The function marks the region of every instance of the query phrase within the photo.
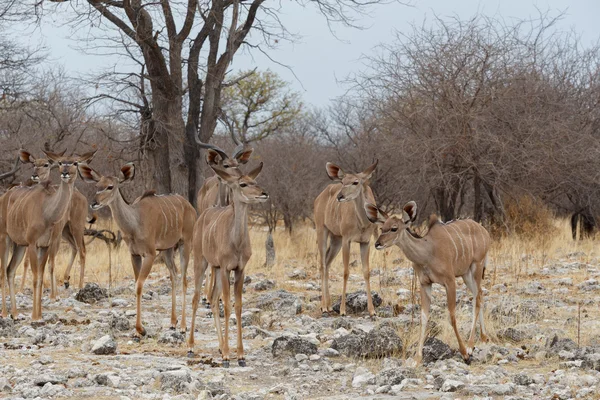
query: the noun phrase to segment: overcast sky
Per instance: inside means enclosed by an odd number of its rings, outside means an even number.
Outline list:
[[[432,20],[434,15],[443,17],[455,15],[465,20],[477,13],[509,19],[534,17],[538,15],[536,7],[544,11],[549,9],[553,14],[566,13],[558,28],[564,30],[574,29],[582,35],[583,42],[588,44],[600,38],[600,0],[412,0],[412,7],[396,4],[377,6],[370,15],[358,21],[365,29],[361,30],[335,26],[336,36],[332,35],[324,19],[314,7],[303,8],[287,0],[282,0],[282,20],[291,32],[302,35],[296,43],[284,43],[269,53],[275,60],[292,68],[293,72],[274,63],[261,54],[241,54],[235,59],[233,68],[240,69],[254,68],[274,70],[302,94],[305,102],[317,106],[325,106],[332,99],[344,93],[345,87],[337,81],[363,68],[360,60],[361,56],[371,54],[378,44],[391,42],[395,31],[408,32],[412,23],[421,24]],[[34,45],[41,40],[45,43],[54,62],[63,63],[69,72],[86,72],[103,65],[114,63],[109,57],[84,56],[74,48],[75,43],[69,39],[71,32],[66,28],[58,28],[52,24],[47,23],[25,38]]]

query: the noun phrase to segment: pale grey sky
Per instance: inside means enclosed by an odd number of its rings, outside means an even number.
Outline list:
[[[345,87],[336,81],[363,68],[360,59],[363,54],[371,54],[377,45],[390,42],[396,30],[408,32],[411,23],[420,24],[431,21],[434,15],[442,17],[455,15],[463,19],[471,17],[476,13],[508,19],[534,17],[538,15],[537,8],[543,11],[550,10],[553,14],[566,13],[558,28],[564,30],[573,29],[580,33],[585,44],[595,42],[600,36],[600,24],[597,19],[600,14],[600,1],[595,0],[412,0],[413,6],[409,7],[396,3],[376,7],[370,15],[358,21],[366,29],[360,30],[335,26],[336,37],[330,32],[325,20],[314,7],[303,8],[292,2],[285,2],[281,19],[291,32],[302,35],[296,43],[283,43],[269,54],[279,62],[292,67],[297,79],[289,70],[274,63],[261,54],[240,54],[234,61],[233,69],[245,69],[257,67],[261,69],[270,68],[278,73],[302,94],[305,102],[317,106],[326,106],[331,99],[344,93]],[[42,27],[25,37],[24,41],[33,44],[43,40],[50,51],[50,55],[55,62],[63,63],[68,71],[76,73],[89,71],[114,62],[109,57],[85,56],[74,49],[75,43],[69,39],[71,32],[66,28],[59,28],[46,22]]]

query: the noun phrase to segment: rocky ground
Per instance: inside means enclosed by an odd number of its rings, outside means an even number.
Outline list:
[[[250,275],[245,290],[242,322],[247,367],[238,367],[233,350],[232,368],[222,369],[212,318],[208,310],[202,307],[197,323],[196,356],[188,359],[182,334],[168,330],[170,313],[170,285],[167,279],[153,272],[145,288],[142,304],[148,336],[138,343],[131,340],[135,318],[135,300],[132,280],[122,282],[109,293],[92,284],[82,292],[61,290],[61,299],[55,302],[44,299],[44,322],[31,323],[28,316],[31,308],[30,291],[18,296],[18,308],[24,313],[16,320],[0,319],[0,398],[173,399],[293,399],[316,398],[341,399],[361,397],[373,399],[497,399],[596,399],[600,398],[600,269],[597,262],[580,262],[581,255],[571,255],[553,261],[517,284],[508,279],[490,286],[486,292],[486,319],[493,340],[488,343],[478,343],[472,364],[467,366],[456,353],[456,342],[448,332],[444,292],[439,288],[434,291],[430,336],[426,344],[424,366],[413,361],[419,308],[412,305],[406,282],[410,282],[410,269],[396,265],[379,282],[400,301],[400,306],[386,305],[377,294],[378,317],[375,322],[365,316],[366,297],[364,292],[356,292],[347,300],[352,316],[323,318],[318,314],[319,282],[298,265],[289,265],[285,281],[276,282],[261,275]],[[461,286],[457,301],[462,333],[466,340],[471,314],[471,299]],[[358,267],[351,276],[354,290],[361,288],[362,280]],[[231,345],[234,350],[236,325],[232,326]]]

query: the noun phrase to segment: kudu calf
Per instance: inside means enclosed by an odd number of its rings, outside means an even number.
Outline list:
[[[242,176],[239,166],[248,162],[253,151],[253,149],[241,144],[236,147],[230,157],[226,152],[217,146],[210,144],[204,143],[197,139],[197,143],[199,147],[207,149],[206,160],[209,166],[216,166],[234,177],[238,177]],[[205,180],[197,195],[197,206],[198,214],[211,207],[218,206],[224,207],[230,204],[231,200],[231,190],[222,180],[218,175],[215,175]],[[211,289],[214,285],[213,275],[208,271],[206,276],[205,295],[202,300],[207,307],[210,307]]]
[[[350,244],[357,241],[360,245],[363,275],[365,280],[368,303],[368,311],[372,318],[375,314],[370,287],[369,249],[370,238],[374,235],[376,226],[370,222],[363,207],[366,202],[374,203],[374,196],[369,184],[369,179],[377,167],[377,161],[361,173],[346,173],[337,165],[330,163],[326,165],[328,177],[338,182],[327,186],[314,202],[314,215],[316,228],[322,284],[321,309],[324,316],[332,311],[331,300],[329,290],[329,267],[341,248],[344,268],[342,296],[340,310],[340,315],[344,316],[346,312],[346,293],[349,268]]]
[[[248,205],[266,201],[269,195],[254,182],[262,168],[262,162],[259,166],[246,175],[235,177],[216,166],[211,167],[232,190],[232,204],[226,207],[213,207],[206,210],[199,217],[194,228],[194,268],[195,290],[192,302],[192,321],[188,343],[189,355],[193,355],[194,341],[194,329],[201,287],[206,268],[211,266],[214,277],[214,287],[212,293],[211,305],[223,360],[223,367],[229,367],[229,320],[231,312],[230,297],[230,272],[234,271],[235,310],[237,325],[237,357],[240,366],[245,366],[242,338],[241,314],[242,310],[242,293],[244,278],[244,269],[252,253],[248,228]],[[221,293],[224,307],[225,327],[223,336],[220,323],[219,300]]]
[[[12,257],[6,271],[11,299],[11,312],[16,318],[16,305],[14,293],[14,278],[17,266],[21,263],[26,250],[29,257],[33,278],[33,299],[32,320],[39,320],[41,316],[41,304],[43,275],[50,248],[59,240],[66,223],[77,174],[77,165],[93,158],[93,152],[82,156],[68,157],[49,152],[45,152],[49,159],[58,164],[61,180],[57,190],[53,190],[46,185],[38,185],[28,188],[18,188],[7,193],[6,204],[2,206],[6,211],[5,217],[7,240],[0,239],[4,244],[0,245],[0,251],[5,259],[8,249],[3,246],[7,243],[11,244],[13,249]]]
[[[96,217],[88,220],[88,201],[84,195],[74,188],[70,204],[67,222],[62,233],[62,238],[66,240],[70,247],[71,253],[63,279],[64,284],[67,289],[70,287],[71,270],[78,252],[79,254],[80,267],[79,284],[79,288],[83,288],[85,270],[86,254],[86,249],[84,239],[85,224],[88,222],[92,223]],[[30,179],[35,183],[47,185],[50,180],[50,172],[56,165],[48,158],[36,158],[25,150],[21,150],[19,156],[21,162],[33,164],[33,172]],[[57,294],[56,285],[56,280],[54,275],[55,259],[61,241],[57,241],[53,247],[49,250],[49,257],[51,285],[51,291],[50,298],[55,299]],[[21,289],[23,289],[29,260],[26,256],[24,265],[23,278],[21,284]],[[89,158],[85,163],[89,163],[93,160]]]
[[[487,341],[483,316],[483,304],[481,283],[483,278],[491,239],[486,229],[478,223],[470,219],[453,221],[446,223],[441,222],[434,216],[430,219],[428,233],[422,238],[410,230],[418,212],[416,203],[411,201],[404,206],[401,216],[389,216],[372,204],[365,204],[365,210],[370,220],[382,225],[382,231],[374,246],[380,250],[395,244],[400,247],[406,256],[412,263],[421,285],[420,293],[421,301],[421,330],[417,358],[421,361],[431,300],[431,287],[434,282],[445,287],[447,295],[447,304],[452,326],[456,335],[460,351],[465,361],[469,363],[474,344],[476,327],[478,317],[481,327],[481,340]],[[455,313],[456,301],[456,277],[461,277],[474,296],[473,321],[467,349],[461,339],[457,326]]]
[[[172,287],[171,329],[176,329],[176,294],[177,270],[173,255],[175,247],[179,245],[182,276],[186,276],[187,267],[191,250],[194,223],[197,215],[192,205],[180,195],[156,195],[152,192],[147,192],[132,204],[128,204],[121,195],[119,186],[133,179],[136,170],[132,162],[121,167],[119,176],[102,176],[88,166],[82,164],[79,168],[79,173],[86,182],[96,184],[96,196],[91,208],[95,210],[108,206],[129,248],[136,284],[136,339],[147,334],[141,322],[141,298],[144,283],[150,273],[157,250],[163,252],[165,263],[169,271]],[[187,284],[183,279],[182,329],[185,333],[186,323],[185,313]]]

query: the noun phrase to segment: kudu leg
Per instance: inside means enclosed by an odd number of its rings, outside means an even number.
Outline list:
[[[327,313],[327,299],[326,292],[327,294],[328,283],[326,277],[326,261],[327,245],[328,233],[325,227],[321,227],[317,226],[317,245],[319,256],[319,263],[321,278],[321,310],[324,315]]]
[[[221,285],[222,279],[214,279],[215,285],[212,289],[212,297],[210,298],[211,304],[211,309],[213,316],[216,330],[219,342],[219,350],[223,355],[223,338],[220,319],[219,299],[221,295]],[[214,277],[220,275],[221,271],[219,267],[211,266],[211,273]]]
[[[212,295],[211,297],[212,278],[213,274],[212,274],[210,269],[209,268],[206,272],[206,282],[204,286],[204,295],[202,299],[203,304],[207,307],[205,308],[210,308],[210,302]]]
[[[4,238],[0,238],[0,258],[1,278],[0,276],[2,287],[2,317],[5,318],[8,316],[6,304],[7,302],[6,289],[8,285],[7,268],[8,270],[9,241],[8,237]]]
[[[188,286],[187,277],[187,272],[189,261],[191,249],[191,243],[184,243],[180,248],[180,259],[182,286],[182,314],[181,329],[181,333],[185,335],[187,328],[186,314],[187,298],[187,290]]]
[[[220,277],[216,278],[221,280],[222,299],[224,308],[224,332],[222,352],[223,363],[223,367],[229,367],[230,358],[229,355],[229,326],[231,313],[230,284],[229,275],[230,277],[230,270],[226,267],[221,267]]]
[[[8,284],[11,303],[11,314],[13,318],[17,317],[16,299],[15,292],[15,287],[14,280],[16,273],[17,267],[21,262],[24,256],[28,246],[20,246],[13,243],[12,246],[12,256],[10,262],[7,267],[7,284]]]
[[[50,300],[56,300],[57,296],[57,289],[55,271],[55,262],[56,256],[58,249],[58,244],[48,250],[49,254],[48,256],[49,260],[49,274],[51,290],[50,293]],[[43,289],[43,276],[42,278],[42,291]]]
[[[70,285],[71,273],[72,268],[78,251],[78,246],[68,226],[65,226],[62,233],[62,238],[66,240],[69,243],[71,251],[70,258],[63,276],[63,282],[66,289],[68,289]]]
[[[419,364],[422,360],[424,343],[426,339],[426,335],[427,325],[429,316],[431,301],[431,294],[432,288],[431,283],[423,283],[422,281],[420,290],[421,306],[421,318],[420,335],[419,344],[416,356],[416,359]]]
[[[485,342],[489,341],[485,327],[484,318],[484,303],[483,298],[482,283],[484,272],[486,265],[487,259],[485,259],[477,265],[477,269],[475,275],[475,283],[479,290],[480,303],[479,316],[480,327],[481,331],[480,333],[481,341]]]
[[[462,278],[471,293],[472,293],[473,297],[472,307],[473,311],[473,320],[469,338],[467,346],[467,352],[471,354],[474,346],[475,340],[477,321],[478,317],[480,313],[480,300],[481,302],[480,290],[476,283],[473,275],[476,268],[476,263],[473,263],[470,268],[467,272]]]
[[[137,282],[141,268],[142,262],[142,256],[138,255],[131,254],[131,260],[134,273],[134,278],[136,282]]]
[[[369,261],[370,249],[369,242],[365,243],[360,243],[360,248],[361,258],[363,273],[367,295],[368,309],[369,314],[373,319],[375,316],[375,312],[372,297],[370,283],[370,259]]]
[[[20,287],[20,292],[23,292],[24,290],[27,273],[27,272],[30,267],[29,259],[26,255],[23,263],[24,264],[24,268]]]
[[[37,313],[38,293],[38,289],[44,276],[40,277],[39,276],[40,271],[38,265],[39,264],[35,244],[32,244],[27,247],[27,253],[30,263],[32,274],[33,297],[32,316],[32,320],[35,321],[41,317]]]
[[[459,350],[464,359],[466,363],[470,362],[469,354],[468,354],[465,346],[462,340],[457,326],[456,315],[456,284],[454,278],[452,280],[446,283],[447,302],[451,323],[456,336],[459,347]]]
[[[343,285],[341,302],[340,309],[340,315],[345,317],[346,313],[346,297],[347,283],[349,275],[349,268],[350,246],[351,241],[347,240],[343,242],[342,246],[343,268],[344,266],[343,277]]]
[[[244,277],[244,271],[239,269],[235,269],[235,281],[234,286],[235,306],[236,322],[237,334],[237,351],[238,365],[242,367],[246,367],[246,361],[245,361],[243,345],[242,334],[242,297]]]
[[[205,272],[208,264],[205,258],[197,255],[194,258],[194,295],[192,299],[192,314],[190,332],[188,340],[188,356],[193,356],[194,344],[195,324],[197,311],[201,294],[202,283],[203,283]]]
[[[169,249],[163,252],[164,260],[170,275],[171,284],[172,288],[172,297],[171,322],[170,329],[175,330],[177,325],[176,310],[176,299],[177,275],[177,269],[174,262],[174,249]]]
[[[136,309],[137,313],[136,318],[136,325],[135,325],[137,334],[136,336],[138,339],[146,335],[146,331],[142,324],[141,319],[141,301],[143,286],[151,270],[156,254],[155,250],[151,250],[143,257],[140,270],[136,280]],[[135,265],[134,268],[135,271]]]
[[[78,285],[79,289],[83,288],[85,283],[85,278],[86,256],[86,248],[85,243],[84,236],[83,232],[79,232],[74,235],[78,253],[79,253],[80,273]]]
[[[333,261],[338,254],[342,246],[342,237],[336,236],[329,234],[330,240],[329,247],[326,252],[325,263],[326,294],[326,309],[328,313],[332,312],[332,306],[330,293],[329,286],[329,274],[331,265]]]

